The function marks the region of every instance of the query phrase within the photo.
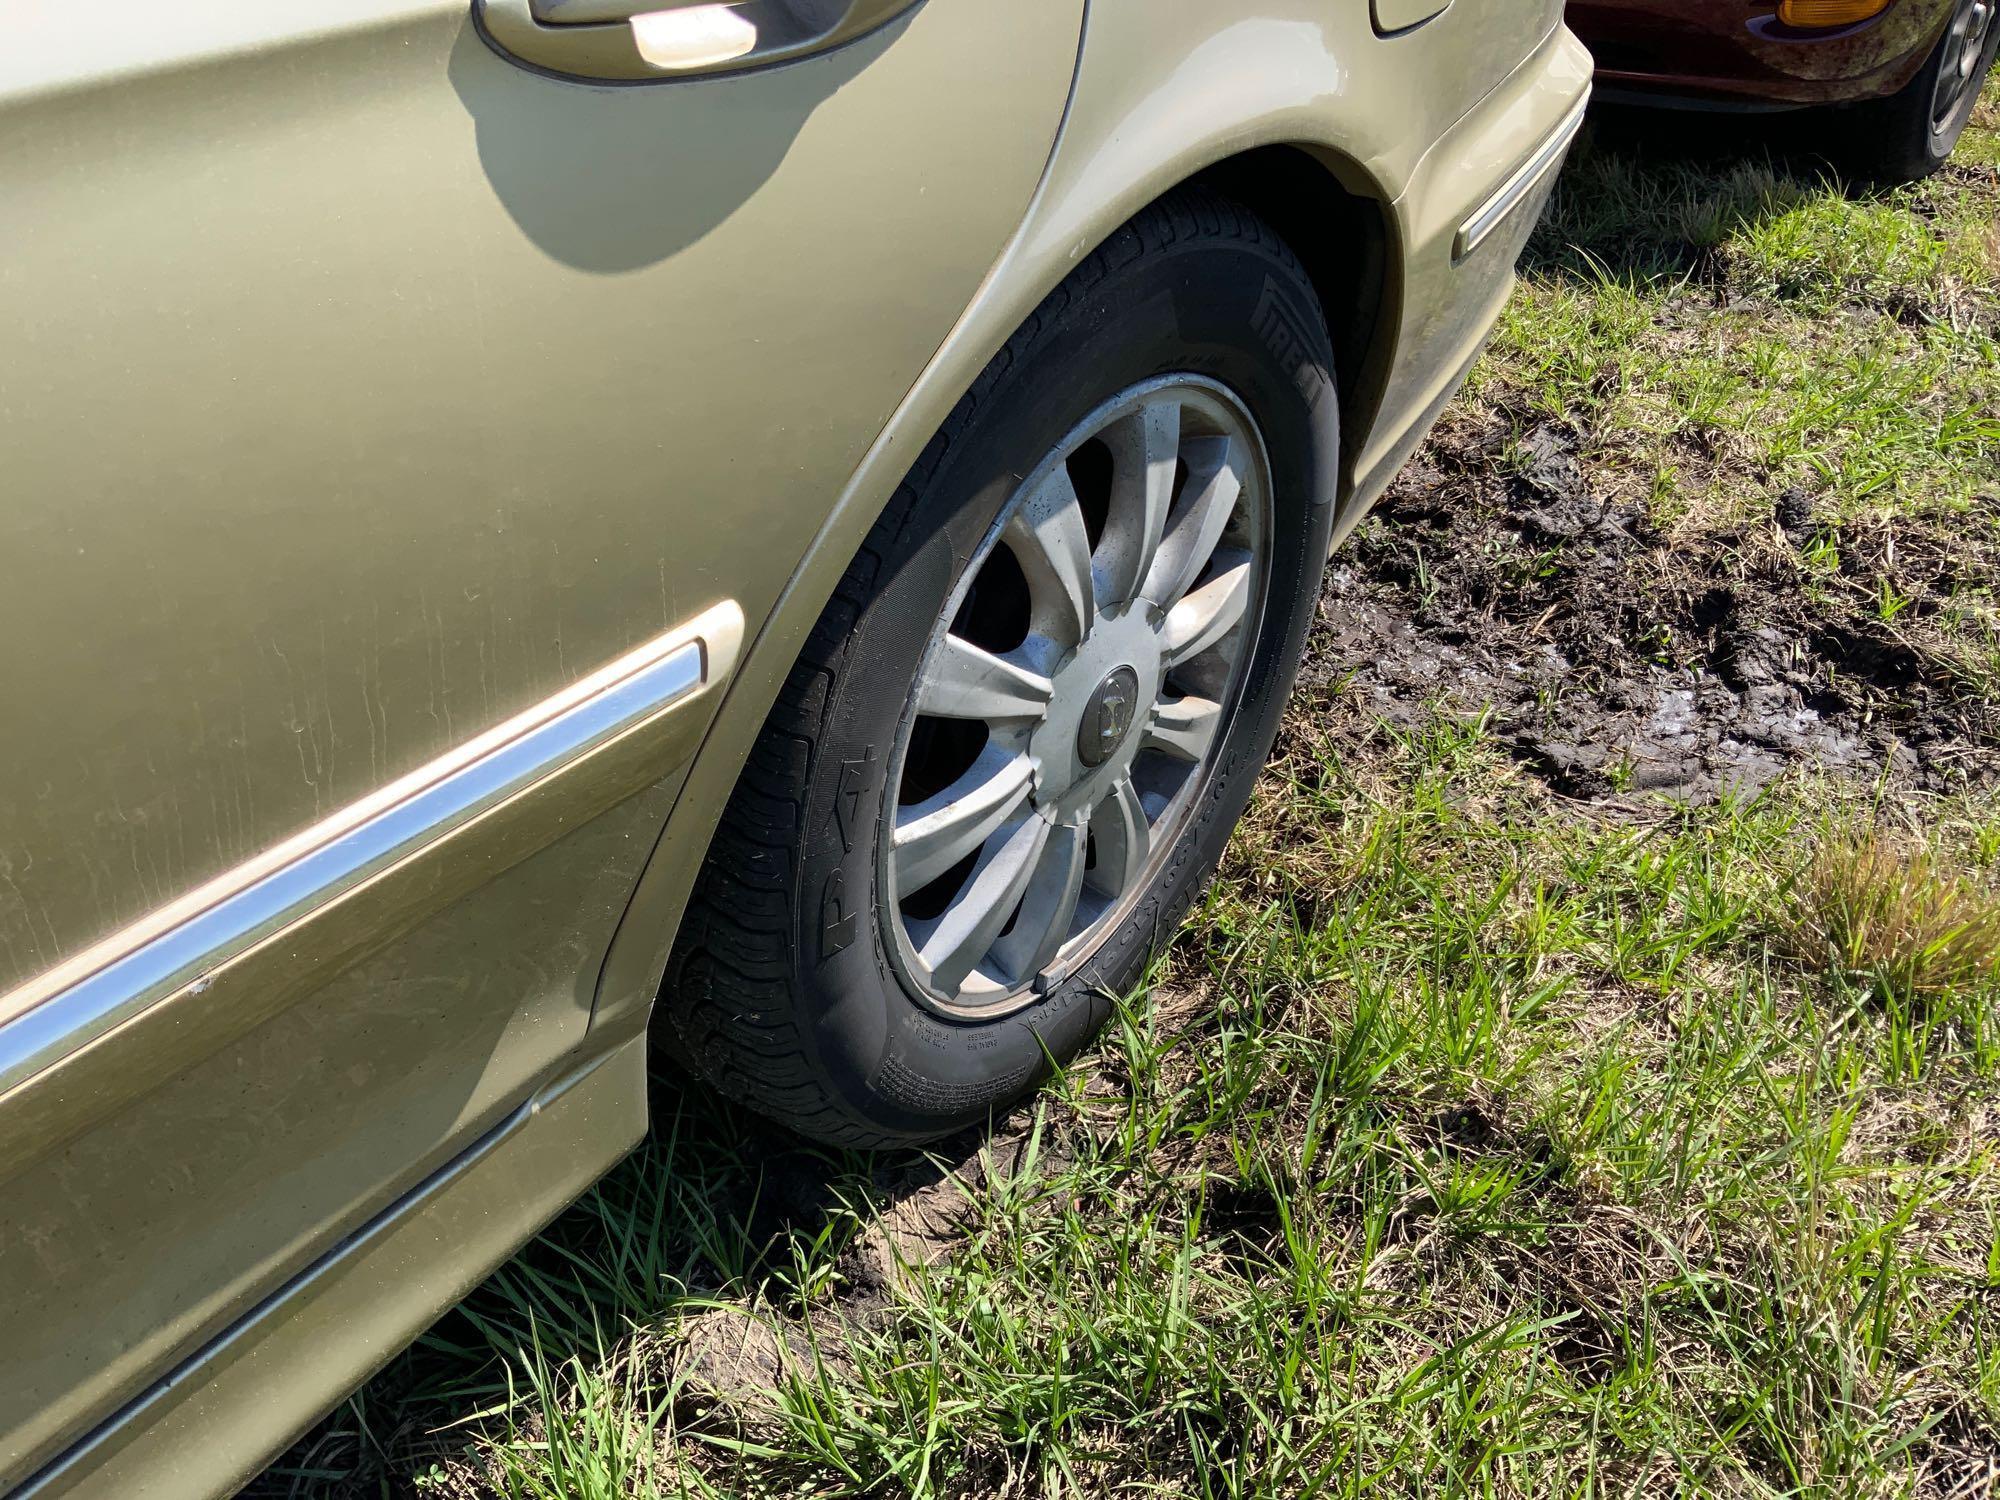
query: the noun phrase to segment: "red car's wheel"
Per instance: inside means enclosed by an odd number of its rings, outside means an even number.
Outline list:
[[[1841,163],[1858,176],[1883,183],[1916,181],[1940,169],[1950,156],[1973,113],[2000,40],[2000,0],[1957,0],[1947,27],[1923,69],[1897,94],[1845,112]]]

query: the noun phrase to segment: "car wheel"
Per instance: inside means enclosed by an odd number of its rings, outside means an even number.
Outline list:
[[[1328,547],[1337,478],[1338,431],[1330,345],[1313,287],[1294,255],[1266,224],[1222,199],[1186,189],[1148,209],[1087,258],[997,355],[921,456],[839,584],[769,717],[725,814],[677,939],[659,1012],[673,1051],[732,1096],[813,1138],[860,1146],[925,1141],[983,1119],[1086,1044],[1213,870],[1272,743],[1310,621]]]
[[[1946,163],[1974,112],[2000,41],[2000,0],[1955,0],[1950,21],[1926,64],[1905,88],[1888,98],[1848,109],[1841,120],[1843,147],[1840,164],[1861,178],[1884,184],[1919,180],[1939,170]]]

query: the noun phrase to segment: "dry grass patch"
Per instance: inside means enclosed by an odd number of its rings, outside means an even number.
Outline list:
[[[1806,961],[1870,983],[1904,999],[1932,998],[1977,989],[2000,973],[2000,896],[1921,842],[1869,829],[1832,835],[1823,844],[1798,886],[1790,928],[1799,954]]]

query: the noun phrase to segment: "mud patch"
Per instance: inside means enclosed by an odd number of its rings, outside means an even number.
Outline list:
[[[1922,629],[1926,616],[1942,610],[1967,558],[1954,556],[1955,541],[1911,529],[1902,535],[1838,534],[1839,568],[1816,567],[1808,552],[1836,531],[1816,521],[1812,497],[1791,489],[1754,520],[1725,530],[1663,532],[1640,503],[1599,492],[1587,438],[1567,424],[1545,421],[1526,427],[1497,411],[1452,417],[1329,567],[1316,633],[1301,674],[1302,722],[1334,732],[1374,718],[1417,729],[1435,713],[1490,716],[1489,728],[1558,792],[1596,799],[1660,794],[1693,802],[1755,791],[1789,768],[1805,766],[1933,788],[1991,781],[2000,765],[2000,722]],[[1896,623],[1871,612],[1871,567],[1884,547],[1897,560],[1896,586],[1909,602]]]
[[[723,1301],[673,1324],[656,1357],[655,1382],[673,1392],[675,1419],[683,1431],[721,1436],[726,1442],[779,1443],[787,1429],[786,1392],[852,1376],[854,1361],[850,1340],[891,1329],[898,1318],[900,1297],[923,1295],[922,1274],[963,1246],[979,1215],[980,1202],[1013,1176],[1059,1169],[1069,1158],[1040,1139],[1037,1106],[1023,1105],[984,1132],[969,1131],[926,1152],[882,1152],[865,1159],[866,1171],[833,1178],[822,1169],[816,1177],[778,1153],[765,1180],[779,1234],[832,1235],[845,1241],[824,1294],[804,1303],[789,1297],[747,1305]]]
[[[680,1419],[689,1424],[732,1429],[737,1435],[772,1441],[785,1430],[780,1391],[789,1381],[809,1378],[825,1355],[802,1326],[773,1313],[760,1316],[738,1307],[717,1306],[682,1323],[671,1365]]]
[[[1036,1132],[1036,1106],[1022,1105],[992,1123],[991,1130],[954,1137],[922,1155],[886,1154],[877,1158],[864,1201],[852,1203],[858,1228],[838,1262],[845,1316],[864,1322],[890,1314],[897,1291],[906,1290],[914,1271],[938,1264],[962,1243],[983,1201],[1006,1182],[1023,1173],[1041,1173],[1063,1164]]]

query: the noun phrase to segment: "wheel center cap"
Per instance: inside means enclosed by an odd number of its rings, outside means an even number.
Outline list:
[[[1106,675],[1093,692],[1082,715],[1078,730],[1077,753],[1084,766],[1094,768],[1100,766],[1120,747],[1130,729],[1136,712],[1139,682],[1136,672],[1130,666],[1119,666]]]

